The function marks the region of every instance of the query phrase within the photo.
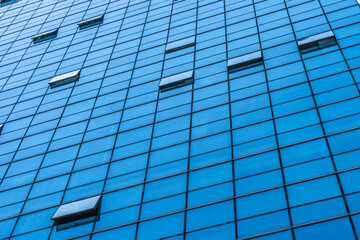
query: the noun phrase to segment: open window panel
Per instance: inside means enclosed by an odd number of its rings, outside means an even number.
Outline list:
[[[80,30],[84,29],[97,25],[101,24],[103,21],[104,15],[100,15],[100,16],[95,17],[81,21],[78,25],[80,29]]]
[[[261,65],[263,62],[263,58],[262,53],[261,51],[257,51],[252,53],[229,59],[227,63],[227,67],[230,72],[233,72],[241,70],[247,68],[253,67],[259,65]]]
[[[4,124],[0,124],[0,133],[1,135],[4,125]]]
[[[335,45],[337,42],[334,33],[331,31],[321,33],[301,39],[297,40],[298,47],[301,53],[305,53],[313,51],[330,46]]]
[[[96,196],[64,204],[59,206],[59,207],[51,219],[54,221],[54,225],[57,226],[58,231],[74,227],[91,222],[95,221],[99,219],[99,215],[101,196]]]
[[[189,84],[193,82],[193,79],[194,71],[192,70],[169,76],[161,79],[159,85],[159,89],[162,91],[164,91],[172,89],[176,87],[178,87]]]
[[[187,38],[183,39],[173,42],[167,44],[166,46],[165,53],[170,53],[179,50],[189,47],[194,46],[195,44],[195,36],[194,36]]]
[[[37,43],[45,41],[51,39],[56,38],[58,30],[59,29],[55,29],[53,30],[39,34],[35,36],[32,38],[34,43]]]
[[[80,69],[78,70],[77,70],[63,74],[55,76],[52,80],[48,83],[51,88],[57,87],[62,85],[70,83],[78,80],[79,78],[80,73]]]
[[[1,6],[5,6],[9,4],[17,2],[19,0],[0,0],[0,4]]]

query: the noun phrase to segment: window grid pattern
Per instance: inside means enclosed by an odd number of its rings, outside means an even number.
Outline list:
[[[154,0],[32,1],[20,0],[15,4],[8,4],[0,8],[0,79],[0,123],[4,125],[0,137],[0,239],[113,239],[117,236],[127,239],[330,239],[358,239],[360,232],[360,189],[356,183],[360,177],[360,125],[360,102],[359,6],[355,0],[314,0],[178,1]],[[103,196],[98,221],[59,231],[50,219],[61,204],[99,195]],[[306,53],[299,52],[297,40],[328,31],[335,33],[337,44]],[[160,79],[191,70],[195,72],[193,83],[166,91],[159,91]],[[227,69],[227,60],[261,51],[264,63],[232,72]],[[79,81],[49,89],[48,83],[54,76],[81,69]],[[166,53],[166,44],[193,37],[197,40],[195,45]],[[31,36],[58,28],[57,38],[33,44]],[[80,30],[77,25],[82,20],[105,15],[103,24]]]

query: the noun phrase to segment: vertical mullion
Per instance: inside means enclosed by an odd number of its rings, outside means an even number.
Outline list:
[[[238,238],[239,234],[238,235],[237,216],[236,192],[235,177],[235,166],[234,153],[233,132],[232,113],[232,109],[230,87],[230,80],[229,71],[227,71],[228,101],[229,114],[230,128],[230,133],[231,153],[232,174],[233,193],[234,199],[233,197],[234,211],[234,216],[235,234],[235,238]],[[224,23],[225,39],[226,55],[226,59],[229,59],[228,48],[227,27],[226,5],[226,4],[225,0],[224,2],[223,0],[224,16]]]
[[[14,22],[18,16],[19,15],[15,16],[11,23],[10,23],[6,29],[0,37],[3,37],[6,32]],[[1,59],[0,57],[0,62],[7,54],[8,53],[15,42],[16,41],[13,41],[5,53],[3,55]],[[34,9],[32,14],[31,15],[31,16],[27,22],[28,23],[32,17],[36,12],[36,10],[41,6],[41,2],[37,7],[35,11]],[[20,15],[22,11],[23,10],[24,10],[26,5],[28,4],[24,4],[19,12]],[[24,27],[19,33],[18,37],[24,29],[26,25],[25,23]],[[5,11],[4,13],[0,17],[3,17],[5,15]],[[31,43],[28,45],[31,46]],[[29,2],[32,0],[27,1]],[[3,88],[5,85],[4,83]],[[9,7],[10,9],[10,6]]]
[[[337,40],[337,44],[340,52],[348,69],[348,71],[350,74],[353,80],[354,84],[358,91],[359,93],[360,91],[359,87],[355,80],[355,78],[348,63],[347,59],[346,59],[342,48],[338,42]],[[333,29],[327,16],[322,4],[320,0],[319,0],[319,4],[321,9],[323,13],[323,15],[327,21],[330,28],[333,33],[335,34]],[[341,26],[340,28],[342,28]],[[352,46],[354,46],[353,44]]]
[[[135,239],[137,239],[139,231],[139,229],[141,221],[142,206],[144,201],[144,195],[146,186],[148,171],[150,159],[150,156],[152,145],[154,133],[155,124],[156,120],[156,113],[157,111],[160,94],[160,90],[159,90],[157,95],[156,104],[154,112],[154,116],[152,126],[151,136],[149,146],[149,150],[147,158],[146,168],[145,171],[143,187],[142,192],[141,199],[139,207],[139,211],[137,223],[136,228]],[[168,40],[169,31],[171,20],[171,15],[170,13],[169,20],[167,38]],[[164,67],[165,59],[165,52],[164,52],[162,65],[162,69]],[[146,20],[147,19],[151,4],[151,0],[149,2],[149,9],[147,12]],[[145,20],[145,22],[141,38],[141,41],[144,33],[145,26],[147,22]],[[173,9],[173,3],[171,3],[172,7],[171,8],[171,13]],[[139,52],[141,44],[141,42],[140,41],[138,52]],[[163,72],[162,70],[160,78],[161,79]],[[136,60],[135,59],[134,66],[135,67]]]
[[[352,229],[354,233],[355,238],[358,239],[358,233],[357,233],[354,221],[353,221],[349,205],[347,201],[345,193],[338,171],[334,158],[328,139],[329,138],[325,136],[326,143],[330,154],[335,173],[339,186],[346,209]],[[337,41],[337,43],[338,47],[350,74],[354,82],[354,84],[358,91],[360,92],[359,86],[358,85],[355,80],[355,78],[351,70],[347,60],[341,47]],[[325,18],[332,32],[334,32],[334,30],[332,27],[320,0],[319,0],[319,4]],[[326,135],[325,129],[323,125],[320,113],[316,107],[318,115],[321,122],[321,126],[323,130],[324,135]],[[305,69],[305,64],[304,67]]]
[[[294,231],[293,226],[292,216],[290,208],[290,204],[287,191],[286,181],[284,172],[284,168],[281,155],[279,142],[277,130],[275,122],[275,117],[273,109],[272,99],[271,98],[270,91],[269,82],[267,74],[267,70],[265,66],[265,59],[263,59],[264,63],[264,71],[266,82],[268,97],[269,100],[272,119],[275,136],[277,149],[277,153],[279,158],[279,163],[280,165],[283,184],[283,188],[284,190],[287,208],[292,237],[294,239],[295,239],[295,235]],[[260,37],[260,33],[259,26],[257,18],[257,14],[255,4],[256,4],[254,0],[252,0],[255,17],[256,25],[259,39],[260,49],[263,53],[263,49]]]
[[[19,95],[18,94],[18,98],[16,102],[13,106],[12,109],[6,119],[3,123],[4,124],[6,123],[19,100],[25,90],[26,86],[26,84],[23,89]],[[14,155],[13,160],[10,162],[4,174],[2,179],[0,179],[0,186],[4,179],[11,165],[11,164],[14,160],[15,154]],[[25,137],[25,135],[28,130],[28,128],[25,132],[24,136],[22,137],[20,142],[17,148],[16,153],[19,149],[20,145],[22,141]],[[23,57],[26,53],[26,50],[23,55],[16,65],[17,66],[21,61]],[[35,72],[35,69],[29,78],[29,82],[33,76]],[[44,52],[45,53],[47,52],[45,51],[49,48],[51,41]],[[7,81],[6,81],[3,86],[3,89],[6,85]],[[35,14],[36,10],[34,10],[34,12],[31,16],[31,17]],[[32,41],[28,47],[28,49],[31,47]],[[40,64],[42,57],[37,65],[37,66]],[[5,56],[8,52],[8,51],[3,55]],[[12,73],[15,71],[16,67],[15,67]],[[38,9],[41,4],[40,4],[37,9]],[[35,116],[33,113],[33,117]],[[28,23],[30,21],[29,19]],[[30,126],[31,122],[29,125]],[[55,5],[54,6],[55,8]]]
[[[32,183],[28,193],[24,201],[24,203],[22,207],[21,206],[20,214],[21,214],[30,195],[32,189],[35,183],[33,181]],[[47,92],[48,92],[49,88],[48,89],[45,94],[44,94],[42,99],[35,112],[35,114],[33,114],[33,117],[29,125],[30,127],[32,120],[33,122],[34,117],[39,109],[41,105],[41,104],[45,97]],[[34,180],[35,180],[39,173],[41,168],[41,166],[45,158],[45,153],[42,159],[40,166],[37,170],[37,172],[35,175]],[[15,229],[20,217],[18,217],[15,224],[10,236],[11,237],[13,236],[14,232]],[[18,151],[22,142],[25,138],[26,133],[27,133],[29,128],[28,127],[24,135],[24,136],[20,142],[18,147],[17,150]],[[46,51],[50,46],[53,41],[51,40],[46,48],[45,52],[46,54]],[[46,153],[50,145],[51,141],[50,141],[45,152]],[[53,9],[56,7],[56,3],[55,3],[52,9]],[[40,60],[37,65],[37,66],[40,64],[41,60]],[[68,11],[69,13],[70,8],[69,6],[67,13]],[[53,138],[55,131],[55,129],[53,135],[51,139]],[[35,70],[32,74],[33,77]],[[48,18],[50,15],[50,14],[46,17]],[[22,92],[22,94],[25,89],[25,87]],[[14,154],[13,161],[15,157],[15,155]],[[8,168],[7,171],[10,167],[10,164]],[[51,231],[50,231],[49,236],[50,238],[50,235]],[[61,25],[61,24],[62,23],[58,24]],[[32,77],[28,78],[31,79],[31,78]],[[43,55],[41,58],[42,59]]]
[[[185,202],[184,223],[184,232],[183,239],[185,240],[186,238],[186,231],[187,215],[188,209],[187,211],[188,206],[189,188],[190,166],[191,153],[192,135],[192,121],[193,113],[194,97],[195,73],[194,73],[192,86],[191,93],[191,97],[190,116],[189,135],[188,152],[186,180],[186,192]],[[193,65],[193,70],[195,71],[196,52],[197,42],[197,36],[198,18],[199,0],[197,0],[196,3],[196,10],[195,15],[196,13],[195,26],[195,34],[194,32],[195,38],[194,52]]]
[[[80,151],[80,147],[84,138],[85,134],[85,132],[84,131],[82,138],[82,139],[79,145],[79,149],[77,153],[72,168],[71,166],[71,171],[68,173],[69,175],[66,185],[63,191],[63,194],[61,199],[60,204],[63,203],[66,193],[67,189],[68,191],[68,186],[70,182],[72,174],[74,170],[76,160]],[[54,130],[54,132],[50,142],[51,143],[55,135],[56,130],[58,127],[61,119],[65,111],[66,107],[68,104],[74,90],[76,86],[76,81],[73,85],[63,110],[60,116],[57,124]],[[62,62],[67,53],[70,46],[76,35],[76,33],[75,33],[72,38],[63,56],[63,59],[59,62]],[[54,224],[49,234],[48,240],[50,240],[53,232],[55,228]],[[95,39],[95,37],[99,30],[99,28],[98,28],[95,33],[90,46],[92,45]],[[82,69],[86,61],[87,55],[83,62],[81,67],[79,68]],[[46,156],[44,156],[39,169],[38,174],[44,161],[45,157]],[[49,144],[45,153],[49,150],[50,144]],[[61,64],[59,64],[57,71],[59,70]],[[68,12],[67,10],[67,14],[72,7],[70,6]],[[65,14],[66,17],[68,15],[66,14]],[[90,121],[90,120],[91,119],[87,120]],[[41,105],[40,103],[39,106]]]
[[[111,155],[108,164],[105,177],[104,182],[101,193],[101,197],[103,195],[105,188],[107,179],[109,172],[110,166],[111,164],[114,151],[117,137],[117,135],[116,135],[113,146]],[[124,21],[122,21],[119,27],[117,35],[115,39],[115,40],[112,51],[111,51],[109,59],[106,67],[104,72],[103,79],[104,79],[107,70],[110,62],[111,62],[111,58],[114,52],[115,47],[116,45],[116,41],[121,31],[121,27],[122,27]],[[83,135],[81,143],[83,142],[83,141],[91,119],[91,115],[88,121],[86,128],[84,131],[84,135]],[[124,14],[124,19],[125,17],[131,0],[128,0]],[[104,81],[102,81],[99,87],[97,95],[95,98],[96,100],[99,96],[99,95],[103,82]],[[122,111],[119,121],[117,129],[117,133],[119,131],[121,120],[123,115]],[[93,233],[95,229],[96,223],[96,221],[94,221],[91,233]],[[126,102],[127,94],[128,96],[128,92],[130,85],[130,81],[132,80],[129,80],[129,84],[127,90],[126,96],[124,101]],[[96,101],[95,101],[91,112],[93,112],[95,108],[95,105]],[[104,13],[105,15],[108,8],[109,4],[109,2],[106,9],[105,9]],[[80,149],[79,150],[76,156],[78,156]],[[91,235],[90,238],[91,240],[93,235]],[[89,50],[92,47],[90,46]],[[125,102],[124,105],[125,107]],[[70,177],[69,180],[70,182]]]
[[[357,237],[354,223],[350,215],[350,210],[345,197],[344,190],[342,186],[337,168],[334,159],[326,133],[322,119],[320,113],[311,84],[310,79],[307,72],[305,62],[302,54],[300,52],[301,61],[304,68],[304,71],[306,75],[308,85],[312,95],[312,97],[319,120],[323,135],[323,139],[325,140],[334,169],[336,178],[339,185],[339,188],[341,192],[342,196],[341,196],[344,202],[347,213],[355,238],[358,239]],[[286,0],[284,0],[284,3],[286,7],[287,13],[289,17],[291,27],[293,31],[296,43],[298,41],[290,14],[288,10],[288,6],[287,5]]]

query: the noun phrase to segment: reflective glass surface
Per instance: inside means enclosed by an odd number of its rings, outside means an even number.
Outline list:
[[[304,239],[358,239],[360,235],[360,46],[360,4],[354,0],[188,0],[184,1],[156,0],[30,0],[2,1],[0,9],[0,152],[0,240],[114,239],[131,240],[165,240]],[[95,218],[59,230],[51,218],[62,205],[101,195],[101,202]],[[246,62],[255,52],[260,62],[231,71],[227,63],[247,55]],[[317,37],[317,47],[302,52],[299,42]],[[51,88],[48,83],[53,79],[68,80],[69,74],[77,80]],[[56,30],[56,37],[44,37],[35,44],[32,38]],[[96,24],[80,29],[78,23],[93,20]],[[332,43],[319,39],[326,32]],[[103,22],[94,21],[103,15]]]

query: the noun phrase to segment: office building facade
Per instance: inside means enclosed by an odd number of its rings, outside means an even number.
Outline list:
[[[53,240],[58,239],[97,240],[145,240],[164,239],[171,240],[294,239],[298,240],[321,239],[358,239],[360,232],[360,10],[357,0],[90,0],[1,0],[0,19],[0,240]]]

